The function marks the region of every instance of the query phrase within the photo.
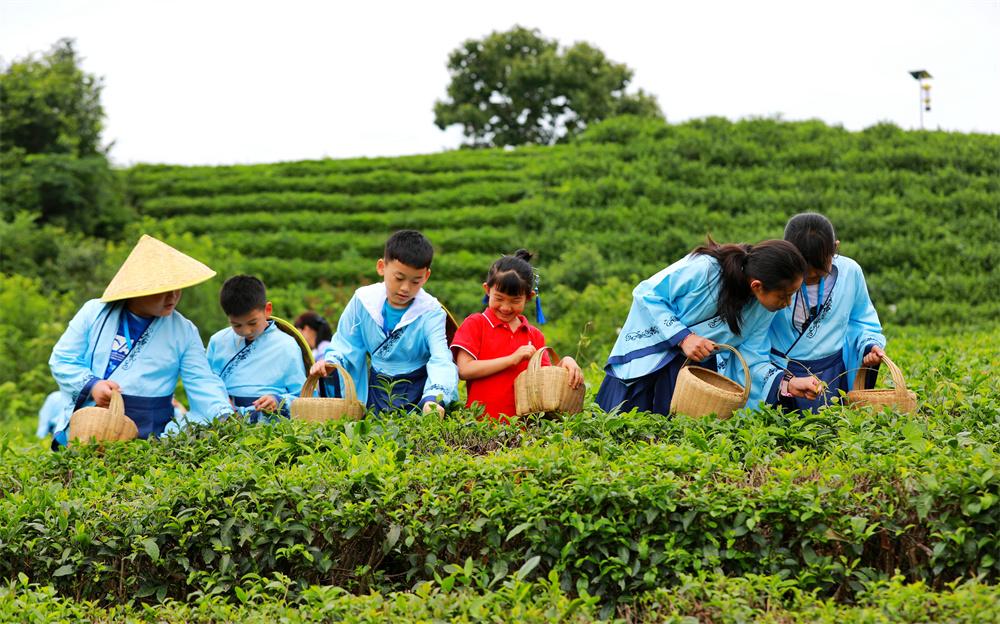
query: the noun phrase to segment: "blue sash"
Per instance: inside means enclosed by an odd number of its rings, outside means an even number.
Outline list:
[[[372,366],[369,371],[369,387],[367,407],[379,412],[400,408],[411,409],[417,406],[423,397],[424,386],[428,376],[426,366],[416,370],[398,375],[392,376],[376,372]],[[387,395],[385,389],[391,385],[391,397]]]
[[[150,435],[157,436],[162,434],[166,426],[174,417],[173,396],[155,397],[145,397],[126,395],[122,395],[126,415],[135,422],[138,429],[140,439],[147,439]]]

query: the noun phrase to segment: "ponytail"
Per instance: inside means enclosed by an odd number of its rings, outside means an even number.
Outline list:
[[[717,314],[725,320],[734,334],[741,334],[742,310],[754,296],[750,286],[751,280],[759,280],[765,290],[785,288],[803,275],[806,269],[805,262],[800,252],[791,243],[781,240],[766,240],[756,245],[744,244],[718,244],[709,236],[705,245],[701,245],[691,252],[695,255],[707,255],[715,259],[720,267],[720,283]]]

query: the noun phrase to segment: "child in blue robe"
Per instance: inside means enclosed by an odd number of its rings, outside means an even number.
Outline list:
[[[246,275],[238,275],[227,279],[220,292],[220,305],[229,318],[230,326],[215,333],[209,340],[207,355],[210,367],[224,382],[232,402],[240,411],[249,415],[251,422],[257,422],[262,414],[277,413],[289,417],[291,403],[298,396],[305,381],[305,367],[299,345],[293,337],[281,331],[270,318],[273,306],[267,299],[265,286],[259,278]]]
[[[457,400],[458,373],[448,346],[445,331],[446,313],[437,299],[422,289],[430,274],[434,248],[420,232],[404,229],[393,234],[386,242],[383,255],[376,263],[377,272],[385,281],[357,289],[341,316],[336,331],[322,358],[311,368],[311,374],[326,375],[326,361],[336,361],[346,369],[355,382],[359,400],[375,411],[420,406],[425,413],[432,410],[444,414],[443,405]]]
[[[786,225],[784,238],[795,245],[803,255],[807,264],[806,277],[791,306],[775,314],[769,330],[772,355],[776,362],[787,368],[792,379],[814,376],[828,385],[824,393],[815,398],[795,397],[783,392],[776,402],[787,408],[814,411],[830,403],[832,398],[851,389],[857,370],[861,367],[873,367],[866,377],[866,387],[873,387],[886,342],[877,313],[870,299],[862,270],[856,261],[836,253],[839,246],[832,223],[821,214],[804,213],[792,217]]]
[[[186,422],[204,422],[233,413],[223,383],[209,368],[203,344],[196,327],[176,310],[182,289],[210,279],[216,272],[153,237],[143,235],[101,297],[84,303],[54,347],[49,362],[51,371],[61,390],[70,396],[74,410],[90,405],[107,407],[113,391],[122,392],[126,415],[136,423],[140,439],[160,435],[179,426],[174,420],[173,396],[180,377],[192,409],[186,416]],[[57,426],[53,446],[67,444],[68,413]]]
[[[63,392],[58,390],[51,393],[47,396],[39,413],[39,420],[35,435],[39,438],[43,438],[56,432],[56,427],[61,423],[68,419],[68,412],[72,406],[69,396]]]
[[[747,406],[754,406],[777,393],[782,371],[770,363],[767,333],[774,311],[787,306],[802,282],[806,265],[800,253],[789,242],[773,240],[754,245],[716,244],[710,237],[707,243],[638,285],[633,292],[633,305],[607,361],[605,379],[596,397],[597,403],[604,409],[640,410],[668,415],[678,373],[686,357],[743,385],[752,384]],[[717,342],[737,347],[751,371],[751,380],[745,379],[739,360],[728,351],[712,357]],[[810,380],[792,385],[791,391],[804,394],[818,390]]]

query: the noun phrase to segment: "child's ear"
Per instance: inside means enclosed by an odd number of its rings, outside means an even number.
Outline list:
[[[750,287],[753,293],[761,294],[764,290],[763,285],[761,281],[757,279],[753,279],[750,283]]]
[[[384,276],[385,272],[385,262],[383,258],[379,258],[376,264],[376,269],[379,276]]]
[[[834,254],[835,254],[839,252],[840,242],[841,241],[837,240],[835,241]]]
[[[485,282],[482,284],[484,292],[487,295],[489,295],[489,290],[490,290],[487,284]]]
[[[268,301],[267,302],[264,308],[265,317],[270,318],[270,317],[272,313],[272,302]]]

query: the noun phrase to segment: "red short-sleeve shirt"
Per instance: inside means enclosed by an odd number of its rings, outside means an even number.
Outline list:
[[[455,334],[451,348],[464,350],[478,360],[488,360],[508,356],[522,346],[530,344],[538,348],[545,346],[544,334],[527,321],[523,315],[519,316],[521,324],[516,331],[511,331],[509,324],[499,320],[490,308],[483,312],[470,315],[465,319]],[[475,402],[483,404],[488,415],[496,419],[506,415],[516,415],[514,384],[517,375],[527,368],[528,360],[524,360],[518,364],[487,377],[467,381],[468,406]],[[551,365],[547,352],[542,357],[542,365]]]

